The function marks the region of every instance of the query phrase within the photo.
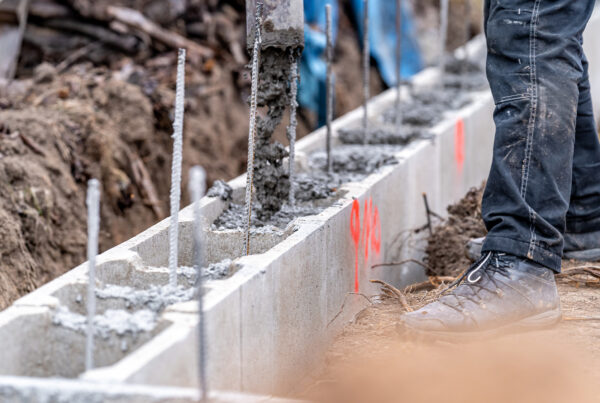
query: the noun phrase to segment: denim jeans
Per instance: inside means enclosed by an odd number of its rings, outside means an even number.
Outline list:
[[[487,41],[487,75],[495,102],[494,118],[496,130],[492,165],[483,198],[482,213],[488,232],[482,251],[504,252],[535,261],[556,271],[560,271],[565,231],[580,233],[600,232],[600,145],[594,122],[586,60],[582,46],[582,34],[594,7],[595,0],[485,0],[485,29]]]

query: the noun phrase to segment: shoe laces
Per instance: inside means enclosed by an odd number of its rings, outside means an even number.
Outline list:
[[[449,300],[442,298],[439,301],[460,313],[465,314],[465,306],[464,302],[467,300],[479,305],[482,300],[481,291],[484,290],[490,293],[494,293],[499,289],[501,285],[495,275],[497,273],[507,278],[511,278],[507,268],[511,267],[512,263],[502,258],[507,255],[504,253],[491,251],[484,254],[474,263],[458,278],[443,291],[442,295],[446,293],[451,289],[458,286],[463,282],[470,290],[470,292],[462,292],[459,294],[452,293],[447,295],[447,298],[454,297]],[[489,281],[480,282],[485,275]]]
[[[505,253],[491,251],[484,254],[465,271],[462,275],[451,283],[441,294],[445,293],[452,288],[459,285],[464,281],[469,285],[475,285],[480,281],[486,272],[491,279],[496,272],[506,277],[509,276],[506,269],[512,265],[503,258],[507,254]]]

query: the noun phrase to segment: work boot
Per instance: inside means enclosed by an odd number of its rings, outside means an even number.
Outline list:
[[[561,317],[560,303],[553,271],[535,262],[499,252],[486,252],[458,279],[445,291],[439,299],[416,311],[402,315],[398,330],[407,330],[443,338],[466,338],[491,336],[512,331],[533,329],[551,326],[560,321]]]
[[[564,239],[563,258],[592,262],[596,261],[600,261],[600,232],[592,232],[588,233],[564,233]]]

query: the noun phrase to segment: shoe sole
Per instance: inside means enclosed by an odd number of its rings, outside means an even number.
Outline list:
[[[463,332],[455,331],[428,331],[415,328],[403,323],[398,323],[397,328],[398,333],[403,334],[407,333],[416,335],[425,340],[437,340],[457,342],[465,342],[479,340],[484,340],[504,335],[515,333],[520,333],[551,328],[557,325],[562,319],[562,315],[560,307],[555,309],[531,316],[509,324],[493,329],[482,331],[467,331]]]
[[[564,253],[563,257],[567,259],[572,259],[582,261],[591,262],[600,261],[600,247],[595,249],[591,249],[576,251],[570,251]]]

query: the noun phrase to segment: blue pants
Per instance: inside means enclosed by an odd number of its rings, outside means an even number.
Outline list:
[[[530,259],[560,272],[565,232],[580,233],[600,232],[600,144],[594,122],[586,60],[582,46],[582,34],[594,7],[595,0],[485,0],[485,29],[488,50],[487,75],[496,105],[494,115],[496,130],[492,165],[483,198],[482,213],[488,232],[482,251],[499,251]]]

